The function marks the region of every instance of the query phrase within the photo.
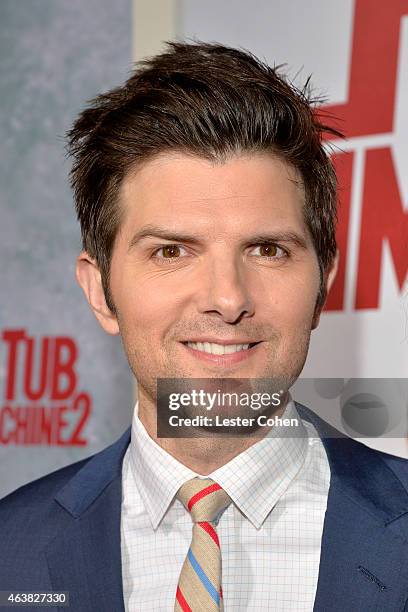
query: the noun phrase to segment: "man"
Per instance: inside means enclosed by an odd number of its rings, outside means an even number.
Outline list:
[[[118,612],[125,610],[315,610],[321,612],[408,610],[408,462],[370,449],[350,439],[338,437],[311,410],[293,401],[288,390],[304,368],[311,332],[316,326],[337,270],[335,173],[322,145],[322,132],[337,133],[321,123],[305,94],[294,89],[279,73],[245,52],[215,44],[169,43],[167,51],[144,62],[124,86],[96,98],[77,120],[69,135],[69,150],[74,159],[72,181],[84,248],[77,262],[77,278],[101,326],[109,334],[120,334],[128,360],[139,387],[132,427],[116,443],[100,453],[20,488],[0,502],[0,590],[69,592],[70,610]],[[190,437],[157,436],[158,380],[222,379],[287,381],[277,415],[293,419],[285,434],[276,426],[244,428],[245,436],[227,436],[199,424]],[[244,420],[252,411],[240,406],[238,413]]]

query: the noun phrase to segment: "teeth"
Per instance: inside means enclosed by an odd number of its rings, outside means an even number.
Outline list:
[[[249,348],[249,344],[220,345],[220,344],[205,342],[187,342],[188,346],[195,349],[212,354],[221,355],[234,353],[242,350],[246,350]]]

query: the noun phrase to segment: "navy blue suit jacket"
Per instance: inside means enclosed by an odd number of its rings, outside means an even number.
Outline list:
[[[123,457],[130,441],[130,427],[118,441],[96,455],[55,472],[20,488],[0,501],[0,590],[27,591],[70,591],[70,608],[59,608],[73,612],[123,612],[120,533],[121,507],[121,470]],[[314,612],[408,612],[408,461],[369,448],[349,438],[330,438],[330,427],[307,408],[296,402],[300,416],[314,424],[325,446],[331,468],[331,481],[324,524],[318,582]]]

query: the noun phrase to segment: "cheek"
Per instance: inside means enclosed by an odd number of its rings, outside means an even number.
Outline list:
[[[318,274],[299,274],[297,275],[292,275],[289,282],[287,278],[282,278],[280,283],[275,283],[273,288],[264,287],[263,296],[264,308],[265,312],[269,312],[272,323],[275,318],[292,325],[299,324],[303,321],[309,321],[313,315],[319,290],[319,279]],[[269,294],[269,299],[264,298]],[[260,300],[262,296],[258,296]]]
[[[132,353],[148,361],[152,360],[157,351],[161,351],[170,331],[182,316],[185,300],[179,293],[158,287],[157,283],[143,282],[140,278],[123,285],[117,293],[117,309],[119,325],[124,342]]]
[[[298,300],[291,302],[285,313],[285,324],[288,336],[293,335],[291,336],[298,337],[310,333],[315,309],[316,298],[315,294],[312,299],[302,301]]]

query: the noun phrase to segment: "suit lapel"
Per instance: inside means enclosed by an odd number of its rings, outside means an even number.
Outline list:
[[[93,609],[102,612],[124,612],[121,563],[121,545],[120,536],[122,491],[121,468],[123,457],[130,440],[130,428],[118,442],[92,458],[58,494],[55,499],[59,506],[61,530],[48,547],[46,554],[52,586],[55,591],[63,590],[69,592],[70,606],[78,612],[88,612]]]
[[[402,610],[408,598],[408,540],[408,493],[386,462],[387,455],[383,455],[349,438],[342,437],[305,407],[297,404],[300,416],[312,422],[321,437],[327,453],[331,471],[331,480],[323,531],[318,583],[314,608],[314,612],[342,612],[349,609],[355,612],[396,612]]]

